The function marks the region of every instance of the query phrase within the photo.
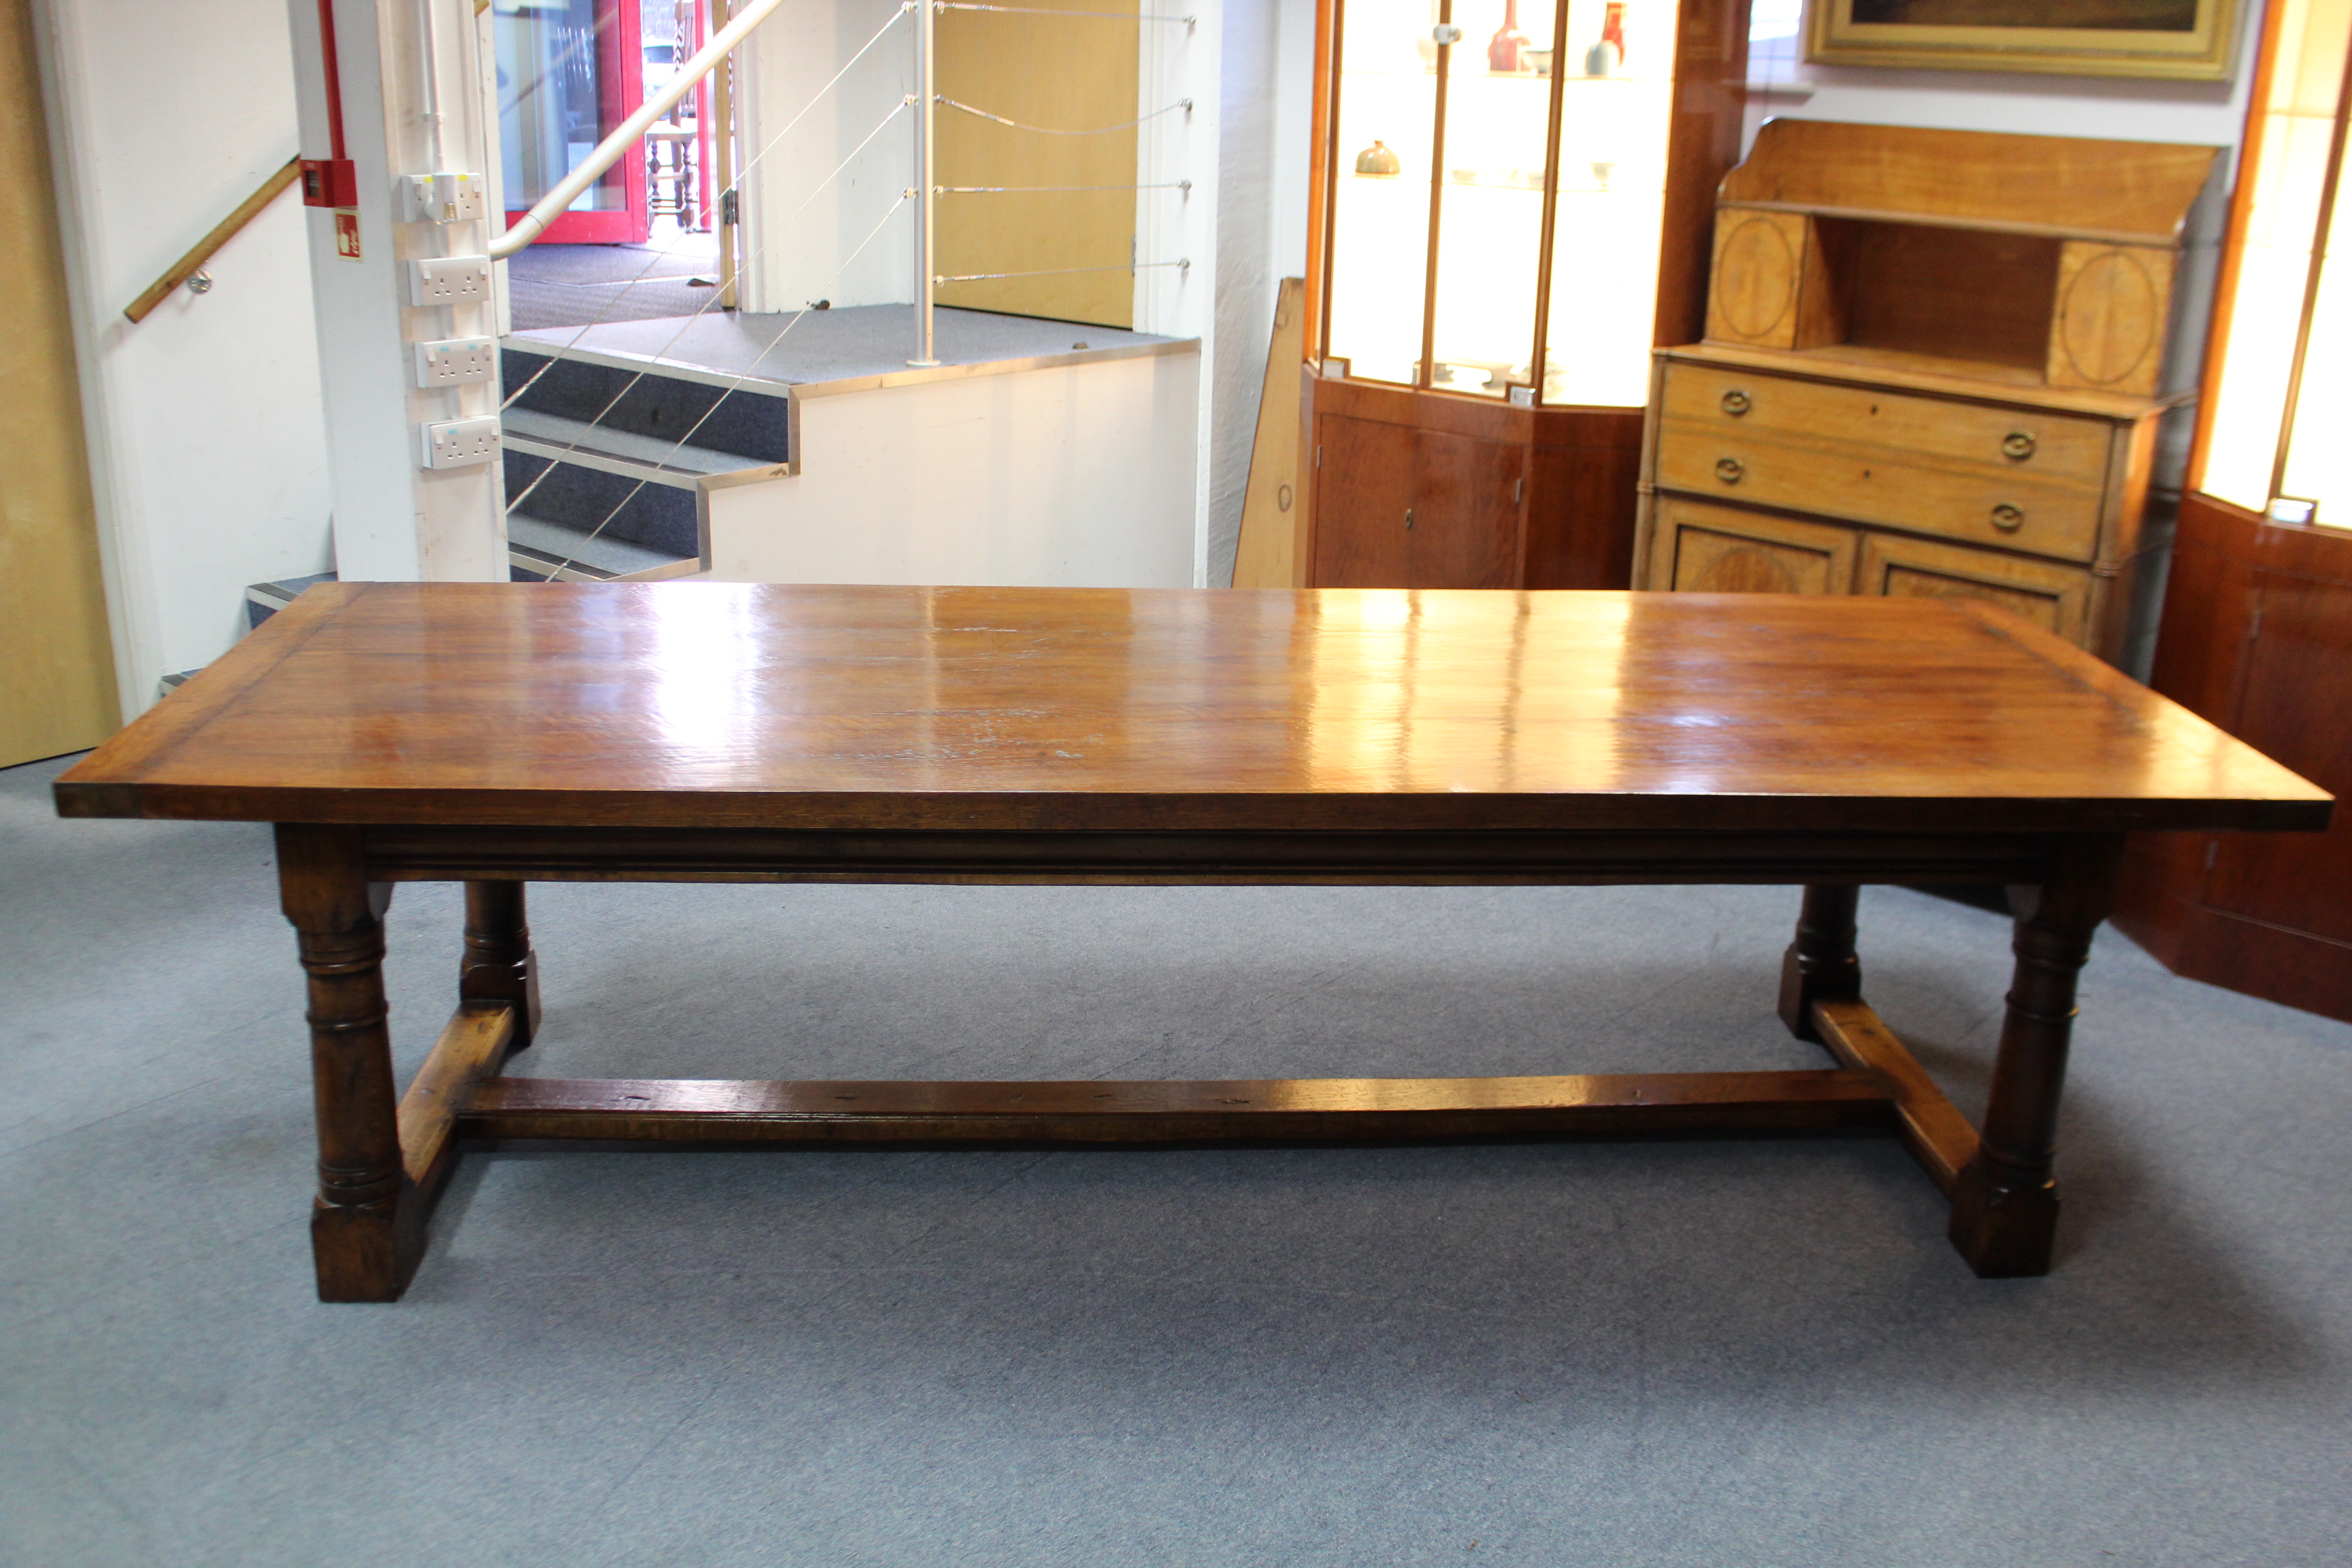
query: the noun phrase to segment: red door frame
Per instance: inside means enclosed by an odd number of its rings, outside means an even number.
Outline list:
[[[714,190],[710,177],[715,166],[713,153],[716,125],[713,114],[712,76],[706,76],[696,89],[693,100],[698,132],[698,175],[695,183],[698,226],[705,232],[717,231],[719,194]],[[691,46],[696,53],[708,42],[712,33],[709,0],[694,0]]]
[[[624,121],[643,103],[643,61],[638,0],[595,0],[600,121],[607,132]],[[641,243],[649,237],[650,226],[644,154],[641,142],[614,166],[621,174],[625,205],[616,209],[567,211],[556,216],[533,244]],[[511,210],[507,216],[510,227],[526,215]]]

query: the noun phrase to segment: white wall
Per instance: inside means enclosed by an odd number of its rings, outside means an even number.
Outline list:
[[[160,676],[208,663],[242,633],[247,584],[329,569],[329,496],[303,209],[289,190],[213,259],[209,294],[175,293],[141,325],[126,321],[121,308],[297,151],[286,0],[37,0],[45,91],[119,679],[126,719],[152,703]]]
[[[838,307],[909,301],[915,297],[915,222],[911,205],[900,207],[853,262],[848,257],[876,228],[913,180],[915,111],[909,107],[853,159],[853,150],[915,89],[915,17],[893,0],[824,0],[780,7],[742,47],[742,183],[743,308],[761,312],[792,310],[822,297]],[[820,102],[819,90],[894,16],[897,25]]]
[[[1222,153],[1228,143],[1223,58],[1228,16],[1224,0],[1188,0],[1180,12],[1196,17],[1191,28],[1159,23],[1142,29],[1138,87],[1139,142],[1139,183],[1150,185],[1189,179],[1193,188],[1173,204],[1160,192],[1139,192],[1136,257],[1139,262],[1187,261],[1190,266],[1140,268],[1136,276],[1136,330],[1200,341],[1199,399],[1194,409],[1194,515],[1191,582],[1200,587],[1213,583],[1213,499],[1222,471],[1213,426],[1224,413],[1217,398],[1223,366],[1233,355],[1218,324],[1231,309],[1223,239],[1228,223],[1249,223],[1247,202],[1238,210],[1226,205]],[[1179,113],[1162,111],[1189,99],[1193,107]],[[1175,7],[1149,7],[1165,14],[1179,14]]]
[[[314,320],[332,488],[336,563],[343,581],[506,581],[502,477],[497,463],[434,471],[420,467],[417,428],[425,423],[494,414],[499,402],[495,383],[427,390],[415,385],[411,343],[493,332],[496,311],[488,306],[417,308],[407,304],[405,265],[408,258],[483,254],[489,241],[488,223],[406,222],[394,176],[428,172],[433,165],[420,81],[422,35],[416,1],[378,5],[372,0],[336,0],[338,60],[348,153],[355,166],[362,255],[356,261],[338,254],[331,210],[304,207],[315,289]],[[480,174],[492,166],[469,0],[433,0],[438,25],[443,170]],[[318,19],[314,0],[288,0],[303,151],[321,159],[331,150]]]
[[[1231,0],[1223,8],[1218,100],[1221,116],[1216,196],[1216,264],[1202,581],[1216,585],[1230,584],[1279,279],[1305,270],[1315,10],[1313,0]]]
[[[1755,0],[1751,24],[1750,83],[1774,89],[1772,100],[1751,103],[1750,123],[1769,113],[1804,119],[2236,147],[2242,127],[2261,21],[2262,0],[2249,0],[2240,39],[2239,66],[2230,82],[2200,83],[2002,73],[1804,65],[1798,19],[1801,0]]]
[[[795,395],[797,475],[712,490],[708,498],[714,581],[1177,587],[1194,585],[1200,355],[1188,351],[987,375],[903,376],[900,384],[826,395]]]

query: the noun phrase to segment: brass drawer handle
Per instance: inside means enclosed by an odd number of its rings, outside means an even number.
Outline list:
[[[2036,439],[2032,434],[2024,432],[2012,432],[2005,437],[2001,444],[2001,450],[2006,457],[2013,460],[2021,461],[2033,456],[2037,448]]]
[[[1727,457],[1717,460],[1715,466],[1715,472],[1719,480],[1727,484],[1738,484],[1744,475],[1744,464],[1738,459]]]
[[[2013,532],[2023,527],[2024,514],[2021,509],[2011,504],[2000,503],[1991,509],[1991,521],[1995,528],[2007,532]]]
[[[1752,408],[1752,400],[1747,392],[1738,389],[1725,391],[1720,400],[1721,406],[1726,414],[1735,417],[1742,416]]]

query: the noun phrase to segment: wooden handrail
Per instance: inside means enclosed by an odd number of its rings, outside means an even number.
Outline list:
[[[202,268],[214,254],[297,179],[300,162],[299,154],[268,177],[262,184],[122,311],[131,322],[141,322],[171,293]]]

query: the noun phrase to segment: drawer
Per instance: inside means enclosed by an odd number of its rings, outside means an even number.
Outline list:
[[[1855,531],[1666,496],[1656,498],[1649,586],[1690,592],[1809,594],[1845,594],[1852,584],[1860,538]]]
[[[2091,561],[2097,543],[2102,497],[2096,491],[1971,468],[1931,466],[1864,449],[1769,437],[1761,428],[1713,429],[1674,420],[1661,425],[1655,483],[1661,488],[1862,522],[1882,524],[2073,561]]]
[[[2114,425],[2095,418],[1981,406],[1918,395],[1785,379],[1765,373],[1669,362],[1665,371],[1662,412],[1666,418],[1706,428],[1877,448],[1895,457],[1970,465],[1988,471],[2105,489]]]
[[[2087,568],[2072,568],[1950,545],[1874,534],[1864,537],[1856,591],[1866,595],[1978,599],[2004,607],[2079,645],[2085,645],[2092,576]]]

